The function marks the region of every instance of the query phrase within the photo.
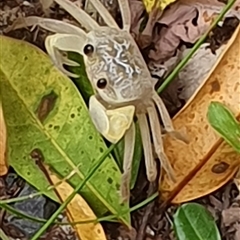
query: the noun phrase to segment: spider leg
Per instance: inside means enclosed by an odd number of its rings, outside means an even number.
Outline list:
[[[174,182],[175,180],[174,171],[167,157],[164,152],[163,143],[161,133],[161,128],[158,117],[157,112],[154,105],[151,105],[153,106],[147,108],[147,112],[148,112],[151,130],[155,151],[160,161],[163,168],[166,172],[170,179]]]
[[[121,14],[122,15],[123,29],[129,32],[130,31],[131,23],[131,14],[128,0],[118,0],[118,2]]]
[[[151,141],[148,123],[147,120],[146,114],[137,114],[137,117],[139,121],[139,124],[141,135],[143,147],[145,160],[146,170],[147,177],[150,182],[152,182],[156,179],[157,175],[156,163],[153,157],[153,155]]]
[[[70,14],[84,27],[89,31],[98,29],[100,27],[98,23],[92,18],[82,9],[77,7],[75,4],[68,0],[53,0],[57,3],[63,8]]]
[[[123,202],[127,202],[125,201],[129,200],[130,194],[130,185],[131,177],[132,163],[134,151],[135,141],[135,125],[133,121],[130,127],[126,132],[124,138],[124,150],[123,169],[123,173],[121,183],[121,191],[120,189],[121,194],[121,198]]]
[[[78,75],[72,73],[66,70],[63,66],[63,64],[66,64],[72,66],[77,66],[77,64],[70,60],[65,57],[63,57],[59,50],[64,51],[70,51],[77,52],[82,55],[82,42],[86,39],[81,37],[81,36],[69,34],[53,34],[55,35],[48,36],[45,41],[46,50],[54,63],[62,72],[71,77],[78,77]]]
[[[99,0],[89,0],[94,7],[99,13],[105,22],[108,26],[109,27],[110,27],[114,28],[119,29],[119,27],[116,22],[112,16],[104,6]]]
[[[30,17],[21,18],[17,19],[5,32],[9,32],[9,31],[18,29],[26,27],[33,26],[34,29],[37,25],[46,30],[56,33],[62,33],[73,34],[81,36],[86,36],[86,34],[83,30],[78,27],[62,21],[53,19],[37,17],[35,16],[28,16]]]
[[[160,113],[162,121],[166,131],[171,135],[177,139],[178,139],[186,143],[188,143],[189,142],[187,138],[187,137],[184,136],[179,132],[175,130],[172,124],[172,121],[166,108],[162,100],[157,93],[158,92],[154,92],[152,98],[156,105]]]

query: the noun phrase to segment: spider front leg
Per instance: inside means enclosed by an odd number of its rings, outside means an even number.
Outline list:
[[[108,26],[114,28],[119,29],[119,27],[114,19],[104,6],[99,0],[89,0],[91,3],[99,13],[105,22]],[[118,0],[118,2],[120,10],[122,16],[123,28],[124,30],[128,31],[130,30],[131,22],[131,17],[129,5],[128,0]]]
[[[14,30],[32,26],[32,30],[37,26],[54,33],[56,33],[71,34],[81,36],[85,36],[86,34],[83,30],[76,26],[69,24],[69,23],[54,19],[38,17],[34,16],[30,16],[28,17],[23,18],[19,18],[13,23],[14,24],[10,26],[3,32],[8,32]]]
[[[123,169],[123,173],[121,183],[121,190],[120,188],[121,198],[124,203],[125,202],[130,199],[130,188],[131,174],[133,157],[134,153],[135,141],[135,125],[133,121],[130,127],[126,132],[124,138],[124,150]]]
[[[148,124],[146,114],[142,113],[141,114],[137,114],[137,117],[139,121],[139,125],[141,134],[142,141],[144,153],[146,170],[147,177],[150,182],[152,182],[156,179],[157,175],[156,163],[153,157],[152,147],[151,142],[150,133]]]
[[[87,29],[88,31],[92,30],[97,29],[99,28],[99,24],[86,13],[83,9],[79,8],[72,2],[68,0],[53,0],[57,3],[66,11],[76,19],[79,23],[83,25],[83,27]]]
[[[76,52],[80,54],[82,54],[83,42],[85,41],[85,37],[83,36],[68,34],[53,34],[55,35],[48,36],[45,41],[46,50],[54,63],[62,72],[68,76],[73,77],[78,77],[78,75],[72,73],[66,70],[63,66],[63,64],[69,65],[72,66],[77,66],[79,65],[75,62],[70,60],[63,56],[60,52],[61,51],[67,52],[69,51]]]
[[[118,0],[120,11],[121,12],[123,25],[123,29],[129,32],[130,31],[131,23],[131,14],[128,0]]]
[[[161,132],[161,127],[158,118],[157,112],[154,105],[152,103],[152,106],[147,108],[147,112],[148,112],[151,130],[153,141],[155,151],[161,163],[162,168],[165,170],[171,181],[175,182],[175,176],[174,171],[167,157],[164,152],[162,137]]]

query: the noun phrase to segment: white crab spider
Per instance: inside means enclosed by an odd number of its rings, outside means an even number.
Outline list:
[[[133,118],[135,114],[137,116],[140,128],[145,158],[146,172],[148,180],[152,182],[156,179],[157,174],[156,163],[153,157],[150,132],[151,130],[154,148],[163,168],[166,172],[170,179],[174,180],[174,171],[164,152],[160,125],[157,110],[159,111],[161,117],[166,131],[170,133],[179,139],[185,141],[183,137],[173,129],[172,122],[163,102],[154,89],[155,82],[152,78],[138,47],[130,33],[130,12],[128,0],[119,0],[118,2],[122,16],[123,28],[119,28],[115,21],[99,0],[90,0],[105,22],[107,26],[101,26],[94,20],[83,10],[77,7],[73,3],[68,0],[54,0],[75,18],[86,30],[86,32],[80,28],[62,21],[44,18],[34,17],[29,17],[25,19],[27,26],[38,25],[45,29],[57,33],[46,38],[45,45],[48,53],[58,68],[67,75],[71,77],[76,77],[76,75],[64,69],[63,64],[74,66],[78,64],[62,56],[59,51],[70,51],[77,52],[83,55],[87,74],[95,91],[95,95],[90,97],[89,108],[91,118],[97,130],[107,139],[113,143],[117,143],[124,135],[124,144],[125,148],[124,153],[123,168],[124,172],[122,177],[121,188],[121,196],[124,201],[129,199],[130,190],[129,186],[131,174],[131,169],[135,140],[135,128]],[[149,119],[148,125],[147,115]]]

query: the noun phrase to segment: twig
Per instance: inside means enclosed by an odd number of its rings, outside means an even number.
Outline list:
[[[147,205],[145,209],[141,224],[138,230],[137,237],[136,235],[136,240],[144,240],[145,238],[145,232],[149,218],[151,214],[152,210],[154,206],[154,201],[153,201]],[[149,188],[148,193],[148,197],[152,196],[155,193],[157,186],[156,182],[152,183],[151,182]]]

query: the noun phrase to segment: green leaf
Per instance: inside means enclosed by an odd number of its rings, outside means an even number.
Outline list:
[[[80,67],[76,67],[68,66],[67,69],[71,72],[75,73],[76,74],[80,76],[77,78],[72,78],[72,80],[80,92],[85,102],[88,103],[90,96],[94,94],[94,92],[92,88],[92,86],[88,78],[85,70],[83,58],[80,54],[73,52],[69,52],[68,54],[68,58],[78,63],[79,63]]]
[[[1,47],[0,50],[0,88],[1,92],[0,97],[2,101],[4,114],[6,121],[8,137],[8,160],[17,173],[38,189],[42,191],[45,189],[44,194],[56,201],[58,201],[54,193],[46,190],[49,185],[48,181],[44,174],[40,169],[31,156],[36,155],[52,168],[56,172],[62,177],[68,176],[75,168],[76,174],[68,180],[74,189],[95,164],[106,149],[106,145],[100,135],[95,129],[88,114],[88,110],[81,96],[71,80],[58,71],[53,65],[47,55],[34,46],[22,41],[0,36]],[[121,174],[113,158],[109,156],[86,185],[80,193],[88,202],[97,215],[99,216],[109,211],[114,214],[118,214],[122,221],[126,223],[130,222],[129,214],[123,216],[119,213],[128,211],[129,207],[125,204],[120,205],[119,190],[119,186]]]
[[[174,230],[178,240],[221,240],[221,237],[217,227],[212,216],[211,215],[202,205],[195,203],[187,203],[178,208],[177,211],[174,215]]]
[[[240,124],[236,119],[232,112],[225,106],[221,103],[217,102],[211,102],[208,109],[207,116],[208,120],[210,124],[225,140],[227,142],[238,152],[240,153]]]

